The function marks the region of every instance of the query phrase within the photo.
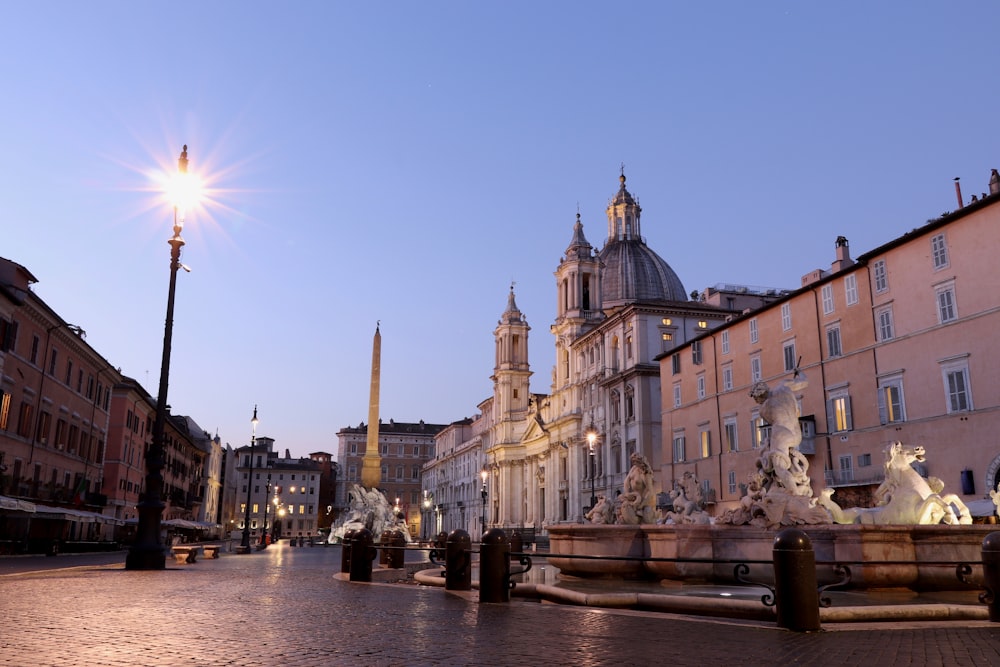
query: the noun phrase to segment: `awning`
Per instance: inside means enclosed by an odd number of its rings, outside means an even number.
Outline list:
[[[966,503],[972,516],[977,517],[987,517],[995,515],[997,507],[991,499],[982,499],[978,500],[970,501]]]
[[[5,496],[0,496],[0,510],[17,511],[32,513],[36,512],[36,505],[30,502]]]
[[[220,527],[219,524],[181,519],[170,519],[160,522],[163,525],[179,528],[184,528],[198,530],[211,530]]]
[[[79,523],[101,523],[122,525],[121,521],[113,517],[89,511],[60,507],[50,507],[36,504],[35,509],[37,518],[45,518],[75,521]]]

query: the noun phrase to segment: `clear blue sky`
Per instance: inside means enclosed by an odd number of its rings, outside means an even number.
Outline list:
[[[382,415],[384,419],[447,423],[470,415],[491,390],[494,329],[513,279],[519,305],[531,325],[532,390],[547,393],[553,361],[554,276],[579,206],[588,240],[600,247],[606,234],[605,205],[616,190],[620,163],[644,209],[643,232],[651,246],[672,265],[689,292],[720,282],[794,288],[809,269],[830,267],[837,235],[848,236],[855,257],[956,206],[952,179],[960,175],[966,196],[985,190],[990,168],[1000,167],[998,92],[1000,3],[992,2],[473,2],[7,2],[0,7],[5,38],[0,42],[2,239],[0,255],[24,265],[39,278],[35,291],[69,322],[85,327],[90,345],[156,393],[168,277],[171,210],[150,191],[149,171],[174,167],[182,144],[189,144],[191,166],[214,186],[209,206],[188,216],[182,260],[193,272],[179,274],[169,403],[233,446],[249,441],[252,406],[259,404],[260,433],[296,455],[335,450],[337,429],[366,421],[372,333],[382,320]]]

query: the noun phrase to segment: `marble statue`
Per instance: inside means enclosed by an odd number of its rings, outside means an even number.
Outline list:
[[[908,447],[897,441],[887,446],[885,454],[885,479],[874,495],[877,505],[872,508],[842,508],[831,499],[835,489],[824,489],[818,502],[829,511],[835,522],[840,524],[897,525],[972,524],[972,518],[968,508],[956,494],[942,494],[944,484],[940,479],[933,477],[923,478],[911,464],[925,461],[925,449],[921,446]]]
[[[655,497],[653,473],[649,463],[641,454],[633,453],[630,458],[631,466],[624,483],[624,491],[618,498],[616,513],[616,523],[635,525],[645,523],[655,523]]]
[[[593,524],[608,524],[612,522],[613,518],[613,506],[602,493],[597,496],[597,501],[594,506],[584,517]]]
[[[341,523],[330,532],[329,543],[337,543],[341,541],[348,530],[366,528],[371,531],[375,541],[379,540],[384,531],[399,530],[407,543],[412,541],[403,513],[394,509],[383,493],[378,488],[366,488],[354,482],[349,490],[350,509]]]
[[[756,383],[749,394],[760,406],[760,416],[770,424],[770,434],[768,446],[757,463],[764,475],[764,486],[766,491],[776,484],[792,495],[812,497],[811,481],[808,475],[808,461],[798,449],[801,439],[798,402],[795,393],[804,390],[808,383],[804,373],[796,371],[791,380],[786,380],[773,389],[763,382]]]
[[[994,504],[995,508],[994,512],[1000,517],[1000,485],[999,483],[997,489],[990,491],[989,495]]]
[[[830,514],[817,504],[819,500],[813,496],[808,470],[808,460],[798,449],[801,439],[798,402],[795,393],[804,390],[808,383],[805,374],[796,369],[793,377],[772,388],[763,382],[755,383],[749,395],[760,406],[760,416],[770,424],[770,434],[765,449],[757,463],[757,472],[738,508],[724,513],[718,522],[736,525],[748,524],[763,528],[774,528],[781,526],[830,523]]]
[[[658,523],[671,524],[708,524],[712,522],[712,518],[705,510],[705,502],[703,490],[695,475],[689,471],[684,473],[680,481],[675,480],[675,487],[669,494],[672,502],[671,509],[666,511]]]

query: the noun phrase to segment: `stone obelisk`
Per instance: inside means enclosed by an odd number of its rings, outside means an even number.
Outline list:
[[[361,478],[363,486],[368,489],[378,488],[381,478],[381,461],[379,449],[379,411],[381,338],[379,330],[378,322],[374,336],[372,358],[370,389],[370,397],[366,446],[363,458],[362,473]]]

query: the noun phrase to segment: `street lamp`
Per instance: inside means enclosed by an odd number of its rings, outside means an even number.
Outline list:
[[[595,444],[598,434],[592,421],[586,432],[586,437],[588,444],[590,463],[591,493],[590,506],[591,510],[596,506],[595,483],[595,459],[596,455],[595,448]]]
[[[260,546],[262,549],[267,548],[268,544],[267,537],[267,515],[271,484],[271,473],[269,469],[265,488],[263,521],[261,538],[260,542]]]
[[[126,558],[126,569],[139,570],[159,570],[165,568],[165,553],[160,538],[161,522],[164,505],[162,500],[163,484],[162,470],[164,466],[164,434],[166,418],[168,383],[177,270],[180,266],[181,249],[185,242],[181,236],[186,209],[192,194],[192,180],[188,174],[187,146],[185,144],[178,160],[178,173],[174,181],[174,214],[173,237],[167,241],[171,247],[170,273],[159,384],[151,445],[146,457],[147,471],[144,498],[138,505],[138,521],[136,539]]]
[[[432,503],[428,491],[424,490],[423,494],[424,496],[423,501],[424,517],[422,521],[423,527],[423,538],[426,542],[428,533],[427,524],[430,519],[430,510]]]
[[[252,434],[249,457],[250,461],[249,472],[247,482],[247,498],[245,506],[244,527],[242,537],[241,546],[237,553],[250,553],[251,549],[250,540],[250,516],[252,479],[253,473],[253,459],[256,436],[256,428],[259,421],[257,415],[257,406],[255,405],[253,416],[251,420],[252,430]]]
[[[487,466],[485,464],[480,473],[482,484],[481,490],[482,504],[482,533],[484,534],[486,530],[486,505],[488,494],[487,482],[489,474]]]

